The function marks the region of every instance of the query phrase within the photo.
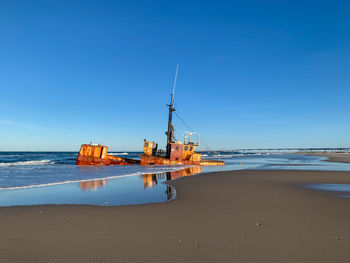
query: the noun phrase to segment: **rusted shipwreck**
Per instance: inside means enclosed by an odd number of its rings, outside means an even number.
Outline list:
[[[95,144],[83,144],[79,152],[76,162],[77,165],[130,165],[134,164],[147,165],[201,165],[205,166],[214,165],[224,165],[224,161],[212,160],[204,160],[201,153],[195,152],[195,148],[199,145],[198,140],[195,144],[191,139],[191,133],[189,132],[187,136],[185,134],[183,142],[176,141],[174,135],[174,126],[172,122],[174,109],[174,96],[177,73],[177,69],[176,72],[174,86],[171,96],[170,104],[168,106],[169,115],[168,118],[168,129],[166,133],[167,137],[166,150],[158,150],[158,144],[152,141],[144,140],[143,149],[143,154],[140,155],[140,160],[130,159],[112,155],[107,155],[108,147],[106,146]]]

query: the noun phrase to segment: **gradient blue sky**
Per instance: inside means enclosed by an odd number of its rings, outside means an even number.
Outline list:
[[[350,147],[349,99],[350,95],[350,1],[344,1],[176,1],[31,1],[1,0],[0,8],[0,150],[79,150],[80,144],[94,141],[106,144],[114,151],[141,150],[144,137],[164,144],[167,121],[166,105],[169,101],[176,65],[180,64],[178,83],[175,98],[177,111],[201,136],[212,149],[225,149],[259,147]],[[186,128],[175,117],[176,137],[180,139]]]

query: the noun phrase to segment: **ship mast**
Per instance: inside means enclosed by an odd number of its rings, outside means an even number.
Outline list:
[[[178,65],[177,65],[174,82],[173,89],[171,96],[171,99],[170,104],[166,105],[168,106],[169,113],[168,120],[168,129],[166,133],[167,137],[166,157],[166,158],[170,158],[171,147],[171,143],[175,142],[174,141],[174,127],[172,123],[172,115],[175,110],[173,107],[174,97],[178,72]]]

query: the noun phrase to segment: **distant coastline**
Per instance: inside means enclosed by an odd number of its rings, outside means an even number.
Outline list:
[[[298,154],[302,154],[308,156],[318,156],[327,157],[328,159],[324,161],[334,162],[349,163],[350,163],[350,153],[346,152],[340,152],[342,153],[334,152],[298,152]]]

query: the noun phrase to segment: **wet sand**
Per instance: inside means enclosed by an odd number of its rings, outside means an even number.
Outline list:
[[[350,163],[350,153],[346,153],[326,152],[325,153],[321,152],[300,152],[300,154],[312,156],[321,156],[329,158],[327,160],[327,161],[334,162]]]
[[[296,171],[254,171],[244,170],[205,174],[199,176],[185,177],[169,183],[177,188],[178,199],[167,203],[131,206],[113,207],[81,206],[41,206],[0,208],[0,262],[169,262],[333,262],[349,262],[350,254],[350,200],[332,197],[331,193],[311,190],[299,186],[304,183],[350,183],[350,172]]]

